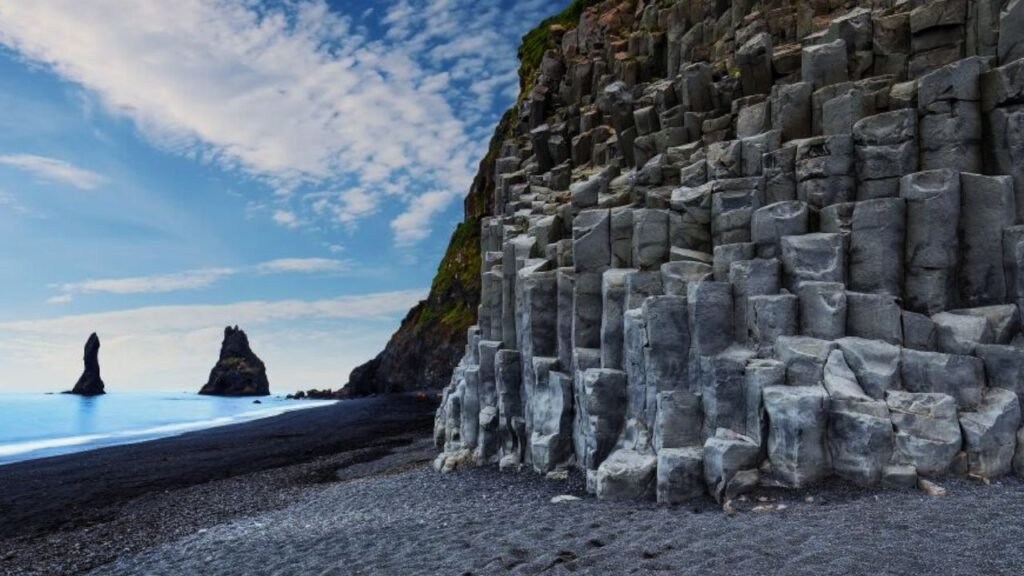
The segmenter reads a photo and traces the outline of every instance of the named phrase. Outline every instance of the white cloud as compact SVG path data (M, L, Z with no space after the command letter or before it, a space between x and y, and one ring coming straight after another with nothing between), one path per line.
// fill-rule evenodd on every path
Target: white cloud
M81 371L81 348L89 334L96 331L102 339L101 362L104 378L111 392L140 388L197 391L216 359L224 326L237 324L248 332L255 351L266 362L274 392L319 387L337 388L344 384L351 369L371 357L385 342L406 310L426 295L426 289L358 295L320 300L251 301L230 304L150 307L112 312L0 323L0 364L5 367L3 390L57 390L70 388Z
M351 268L351 261L317 258L287 258L269 261L242 268L223 267L198 269L173 273L121 278L91 279L83 281L58 284L51 287L61 290L62 294L49 299L48 303L66 303L71 301L71 296L75 294L105 293L121 295L163 293L203 289L211 286L224 278L241 274L270 274L344 272Z
M92 279L79 282L59 284L55 287L67 294L73 294L106 293L123 295L128 294L161 293L199 289L209 287L224 277L236 274L238 270L231 268L209 268L175 273L133 277L102 279Z
M410 245L420 241L427 237L430 231L429 222L433 216L444 209L456 194L449 190L435 190L422 195L404 212L390 223L395 236L397 244L401 246Z
M349 262L339 260L322 258L289 258L269 261L254 266L255 271L261 274L292 273L337 272L346 270L350 268Z
M324 0L297 0L260 6L250 0L178 0L174 2L124 2L120 0L4 0L0 5L0 41L31 61L44 64L62 77L88 88L109 111L129 117L142 132L162 148L252 174L285 191L303 187L374 190L405 177L417 183L402 196L408 210L414 210L420 196L433 189L446 188L448 202L466 192L485 143L470 123L479 119L495 93L506 99L515 82L515 48L523 31L544 13L557 11L565 0L535 0L508 2L472 0L398 0L379 16L376 12L342 14L332 11ZM377 199L359 196L342 199L340 211L326 211L333 219L351 223L375 212ZM356 20L374 17L387 29L384 38L367 38ZM284 210L273 213L274 221L287 226L300 226L302 217ZM423 238L429 233L430 216L414 218L419 230L397 239ZM479 81L495 88L494 92L474 93L470 88ZM432 216L444 207L428 210Z
M275 223L288 228L297 228L302 225L298 217L294 212L287 210L275 210L272 217ZM247 214L249 210L247 206Z
M42 156L27 154L12 154L8 155L0 155L0 164L11 166L25 171L44 179L70 185L83 190L94 190L107 181L105 177L96 173L76 166L65 161Z

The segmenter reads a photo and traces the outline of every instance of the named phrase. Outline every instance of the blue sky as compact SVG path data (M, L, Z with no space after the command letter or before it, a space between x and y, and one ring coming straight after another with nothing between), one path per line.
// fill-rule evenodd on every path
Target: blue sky
M223 325L236 323L246 329L277 390L341 386L352 368L379 352L408 309L425 294L453 227L461 219L462 201L498 117L512 102L517 88L515 50L521 35L544 17L560 10L568 0L397 0L391 1L257 0L4 0L0 5L0 249L0 391L67 389L81 370L81 347L92 330L102 338L101 362L109 390L196 390L215 361Z

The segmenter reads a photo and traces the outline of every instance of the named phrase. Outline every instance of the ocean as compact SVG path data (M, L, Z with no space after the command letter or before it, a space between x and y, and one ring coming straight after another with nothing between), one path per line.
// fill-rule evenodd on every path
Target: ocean
M285 412L327 405L334 401L287 400L274 396L258 398L262 404L254 404L254 398L228 398L203 396L193 393L119 393L87 398L64 394L20 393L0 393L0 465L26 460L172 436L192 431L248 421L280 414Z

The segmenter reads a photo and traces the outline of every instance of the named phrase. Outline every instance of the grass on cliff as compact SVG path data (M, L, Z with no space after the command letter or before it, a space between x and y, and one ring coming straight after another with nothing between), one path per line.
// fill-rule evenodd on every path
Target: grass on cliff
M462 330L474 323L477 311L475 305L466 298L466 292L479 294L481 268L480 219L472 218L459 224L452 236L445 256L432 283L430 304L422 309L415 326L417 331L439 324L447 329Z
M602 0L573 0L562 12L542 21L539 25L523 36L518 53L521 64L519 72L521 90L525 93L526 89L532 85L536 76L545 51L551 43L550 26L559 25L567 28L574 28L586 8L597 4Z

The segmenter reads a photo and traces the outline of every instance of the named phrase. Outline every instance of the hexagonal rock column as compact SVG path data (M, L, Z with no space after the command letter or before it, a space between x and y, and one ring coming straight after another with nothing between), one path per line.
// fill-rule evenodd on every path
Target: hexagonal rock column
M658 393L667 391L680 390L685 392L689 390L688 368L690 344L690 334L687 299L679 296L657 296L646 299L643 306L643 317L646 328L648 344L645 353L644 368L647 392L645 416L645 422L653 423L655 419Z
M601 320L601 364L602 368L622 370L624 366L623 362L624 346L623 325L627 299L626 284L626 275L630 270L618 269L609 269L603 274L602 289L603 310Z
M498 430L500 441L502 461L507 465L522 463L525 459L525 451L528 440L520 436L516 420L523 421L524 417L522 390L522 378L520 354L514 350L499 350L495 357L495 374L498 397L498 409L499 419Z
M539 382L533 402L533 428L530 440L530 448L534 470L544 474L569 461L572 455L572 424L573 416L572 377L564 373L551 371L545 380Z
M855 162L852 136L848 134L832 135L799 140L796 144L795 168L797 183L797 199L807 203L813 209L820 209L831 205L855 200L857 183L854 174Z
M573 331L573 348L599 348L602 311L602 274L608 269L611 259L610 228L610 214L608 210L584 210L573 220L573 249L575 273Z
M809 212L805 203L797 201L785 201L775 203L758 209L753 213L751 225L751 241L755 244L757 258L775 258L780 255L779 240L785 236L805 235L808 231L808 220Z
M740 343L746 343L748 325L747 321L748 299L753 296L778 294L781 286L781 267L778 260L753 259L748 261L733 262L730 268L729 280L732 286L733 300L735 308L733 313L735 340Z
M701 382L701 400L704 416L704 437L713 436L718 428L726 428L741 433L745 432L747 418L746 379L746 365L753 357L753 353L744 347L732 346L725 351L702 359Z
M903 109L879 114L859 120L853 127L858 183L857 200L865 200L878 198L899 197L899 179L904 175L918 171L917 122L917 112L912 109Z
M893 431L886 402L868 397L861 389L853 372L846 363L843 352L835 349L830 354L825 370L824 384L830 398L828 420L828 445L833 469L838 476L862 485L872 485L880 482L883 469L889 462L893 448Z
M802 282L808 281L844 283L845 279L845 252L840 234L815 233L798 236L783 237L780 242L784 275L784 286L792 291L797 290Z
M772 473L779 481L793 488L800 488L814 483L827 476L831 470L830 455L826 445L826 430L828 419L829 396L821 384L812 386L774 386L763 389L763 399L769 422L768 454L772 467Z
M784 336L777 339L775 345L775 354L786 366L787 375L786 382L789 386L820 386L824 373L824 366L831 351L835 348L836 343L807 337L798 337Z
M906 200L906 237L904 255L905 267L904 302L908 309L930 315L952 307L955 291L955 270L958 260L958 225L961 202L960 178L958 173L945 169L917 173L906 176L901 180L901 197Z
M574 441L577 446L578 463L584 470L595 471L611 452L617 442L624 423L626 399L626 377L622 371L599 369L588 369L576 374L576 393L579 402L576 417L577 422L574 433Z
M906 212L905 201L899 198L881 198L857 202L852 215L849 254L849 286L852 291L897 296L901 295L904 281L904 270L902 254L905 241Z
M944 168L967 172L980 172L983 165L981 152L982 130L981 99L979 76L988 69L985 58L975 57L957 61L933 71L918 80L918 110L920 115L919 132L921 169L925 171Z
M983 176L975 174L961 173L961 210L959 223L961 250L957 285L960 306L970 307L1000 304L1006 301L1006 286L1003 264L1003 229L1013 226L1016 216L1016 204L1013 187L1013 179L1009 176Z
M1017 105L1024 96L1024 58L1004 65L981 75L982 109L986 125L983 131L985 139L985 167L988 174L1004 174L1014 176L1017 222L1024 222L1024 107ZM1024 13L1024 2L1016 0L1017 13Z
M797 291L800 302L799 316L800 320L800 335L827 340L835 340L846 335L847 308L846 293L843 283L808 281L803 281Z
M747 345L753 347L759 356L768 357L772 356L775 340L781 336L793 336L799 334L799 298L792 294L775 294L749 297L747 301L746 321L747 325L746 338Z
M832 42L809 46L802 48L802 61L801 80L811 84L815 90L830 85L848 81L847 54L846 45L843 40L839 39Z

